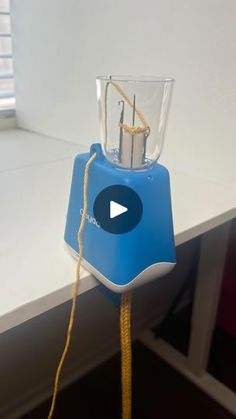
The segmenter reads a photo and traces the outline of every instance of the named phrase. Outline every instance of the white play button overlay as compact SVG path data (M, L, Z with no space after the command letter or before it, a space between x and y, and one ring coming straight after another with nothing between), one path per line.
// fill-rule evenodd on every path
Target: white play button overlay
M121 205L114 201L110 201L110 217L111 219L116 217L128 211L128 208L125 207Z
M93 213L94 217L100 225L101 229L112 234L123 234L132 230L137 226L141 219L143 211L142 201L137 193L132 189L124 185L111 185L102 190L97 196L94 202L93 209Z

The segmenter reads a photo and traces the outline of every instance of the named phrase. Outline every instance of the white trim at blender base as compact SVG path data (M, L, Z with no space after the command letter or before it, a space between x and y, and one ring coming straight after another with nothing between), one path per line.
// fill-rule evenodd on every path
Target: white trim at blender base
M139 286L144 285L169 273L175 267L176 263L172 262L162 262L156 263L152 265L145 269L127 284L123 285L119 285L115 284L107 278L102 274L88 262L82 257L82 263L83 267L89 271L93 275L104 285L114 292L119 293L131 290ZM78 259L78 254L72 247L65 243L70 252L74 258Z

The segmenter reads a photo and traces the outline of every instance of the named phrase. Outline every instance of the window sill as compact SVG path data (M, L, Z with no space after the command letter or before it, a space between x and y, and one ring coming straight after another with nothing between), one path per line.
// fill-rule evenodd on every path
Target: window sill
M0 111L0 131L1 131L12 129L16 129L16 120L15 111L14 109L10 109L8 110L4 110Z

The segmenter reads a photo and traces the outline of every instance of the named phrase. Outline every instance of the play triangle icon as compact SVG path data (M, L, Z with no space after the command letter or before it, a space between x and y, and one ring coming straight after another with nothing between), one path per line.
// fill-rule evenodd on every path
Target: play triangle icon
M121 205L114 201L110 201L110 217L111 219L116 217L128 211L128 208L125 207Z

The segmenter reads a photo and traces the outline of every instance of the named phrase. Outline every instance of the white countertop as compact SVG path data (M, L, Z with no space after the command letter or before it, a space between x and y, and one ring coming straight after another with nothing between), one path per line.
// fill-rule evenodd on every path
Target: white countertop
M71 289L75 276L76 262L66 250L63 239L70 184L73 159L78 152L85 151L81 146L20 130L0 132L0 192L1 196L0 219L0 333L5 331L68 300L71 296ZM196 177L170 169L175 236L176 245L183 243L235 217L236 213L236 174L234 181L227 183L212 182L201 177ZM96 286L97 282L87 271L83 270L79 293L87 291Z

